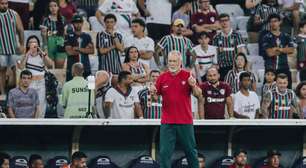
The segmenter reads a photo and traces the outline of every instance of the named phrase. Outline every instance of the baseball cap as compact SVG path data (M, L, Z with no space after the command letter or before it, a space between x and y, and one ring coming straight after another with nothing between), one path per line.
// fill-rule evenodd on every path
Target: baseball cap
M275 155L281 156L281 154L278 150L274 149L267 152L267 157L271 157Z
M176 19L173 23L174 26L182 25L185 26L185 24L184 20L180 19Z
M72 22L83 22L83 17L81 15L77 14L75 14L72 18Z

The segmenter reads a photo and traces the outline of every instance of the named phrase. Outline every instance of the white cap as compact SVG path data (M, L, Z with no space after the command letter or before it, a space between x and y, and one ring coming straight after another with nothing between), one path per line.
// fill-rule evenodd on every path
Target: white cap
M89 76L87 77L88 83L88 89L92 90L95 89L95 76Z

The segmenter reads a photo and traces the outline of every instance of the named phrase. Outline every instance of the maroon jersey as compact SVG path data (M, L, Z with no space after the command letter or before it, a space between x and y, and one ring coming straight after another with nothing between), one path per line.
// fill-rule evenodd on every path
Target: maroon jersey
M216 88L212 86L209 82L205 82L205 83L201 85L202 93L205 99L205 103L204 107L205 113L205 119L224 119L225 110L226 98L230 96L231 94L231 90L230 86L226 83L222 82L219 82L219 84Z
M199 11L198 12L192 15L191 18L191 25L192 25L196 24L200 26L204 24L213 24L217 21L218 17L217 13L212 11L208 12L210 13L204 14L203 12ZM216 33L216 31L208 32L211 42Z

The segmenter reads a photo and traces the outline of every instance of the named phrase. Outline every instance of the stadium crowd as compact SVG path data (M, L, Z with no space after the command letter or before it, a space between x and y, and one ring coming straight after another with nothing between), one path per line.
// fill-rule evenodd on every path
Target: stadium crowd
M201 119L215 119L238 118L251 119L264 118L279 119L296 118L303 119L306 115L306 21L304 17L304 0L246 0L229 3L225 0L70 0L0 0L0 84L2 117L15 118L81 118L144 119L157 119L162 117L162 107L166 105L163 101L161 95L156 95L151 89L153 85L159 86L160 74L170 72L179 64L194 77L202 91L202 95L191 98L194 118ZM169 56L177 52L181 58L174 60ZM166 80L179 80L174 77ZM185 85L187 81L182 81L181 85ZM168 88L161 88L166 92Z

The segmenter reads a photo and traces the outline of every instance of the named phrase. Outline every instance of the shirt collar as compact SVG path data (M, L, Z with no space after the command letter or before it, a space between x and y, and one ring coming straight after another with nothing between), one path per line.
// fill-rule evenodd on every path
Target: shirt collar
M221 30L221 35L225 37L226 37L230 36L233 32L233 31L232 27L227 35L222 31Z

